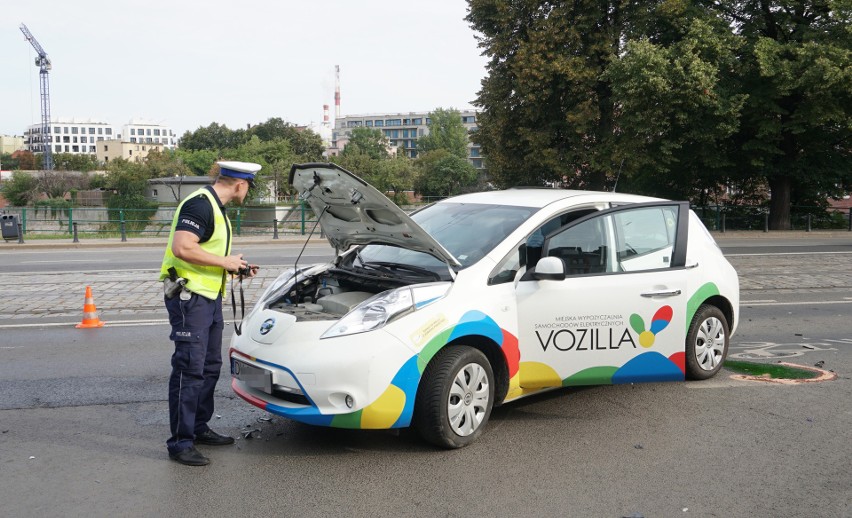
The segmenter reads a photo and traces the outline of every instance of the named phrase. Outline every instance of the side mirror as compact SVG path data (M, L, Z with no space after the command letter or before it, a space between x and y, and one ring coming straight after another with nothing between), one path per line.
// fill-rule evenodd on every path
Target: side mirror
M534 269L533 276L536 280L564 280L566 276L565 272L566 270L564 261L558 257L544 257L539 260Z

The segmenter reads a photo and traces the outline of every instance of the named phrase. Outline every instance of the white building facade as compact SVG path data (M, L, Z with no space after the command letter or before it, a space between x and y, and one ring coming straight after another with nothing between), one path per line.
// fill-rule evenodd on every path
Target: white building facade
M129 123L124 125L120 137L123 141L131 143L157 144L162 145L164 149L175 149L177 137L171 128L160 124L138 120L131 120Z
M388 140L391 147L411 158L417 158L417 139L429 133L430 112L410 112L406 113L384 114L352 115L336 119L332 135L332 144L329 150L329 154L337 154L344 148L354 128L363 127L380 130ZM469 141L468 146L468 160L478 169L483 169L484 165L479 146ZM460 111L462 123L469 133L477 129L477 112L473 110Z
M53 153L88 154L97 154L97 143L109 140L121 140L133 144L140 143L160 145L165 149L174 149L176 145L176 136L170 127L159 124L136 120L132 120L123 126L120 133L116 126L103 121L70 119L58 119L51 122L49 135ZM28 127L24 133L24 149L36 153L40 153L44 151L43 147L47 140L42 133L42 128L39 123Z
M48 136L51 143L53 153L90 154L96 154L96 142L109 139L113 139L119 136L114 126L105 122L93 120L59 119L51 122L49 135L43 135L41 124L31 125L24 131L24 148L34 153L42 153Z

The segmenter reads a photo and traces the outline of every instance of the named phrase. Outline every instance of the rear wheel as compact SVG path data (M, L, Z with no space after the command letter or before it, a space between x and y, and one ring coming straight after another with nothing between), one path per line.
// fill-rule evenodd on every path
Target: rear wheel
M485 355L478 350L468 346L450 346L439 352L427 367L423 374L415 403L414 425L421 437L427 441L446 448L460 448L474 441L482 432L489 418L492 409L494 396L493 371Z
M729 343L729 325L725 316L717 307L710 305L701 305L695 315L691 323L686 345L686 374L691 379L707 379L715 375L720 369L727 355Z

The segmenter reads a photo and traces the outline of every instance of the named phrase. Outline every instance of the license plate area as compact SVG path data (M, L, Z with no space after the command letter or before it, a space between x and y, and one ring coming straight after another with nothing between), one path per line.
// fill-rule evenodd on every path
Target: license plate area
M272 394L272 372L268 370L261 368L255 366L237 359L232 359L232 363L231 370L234 377L245 383L248 387L263 391L268 394Z

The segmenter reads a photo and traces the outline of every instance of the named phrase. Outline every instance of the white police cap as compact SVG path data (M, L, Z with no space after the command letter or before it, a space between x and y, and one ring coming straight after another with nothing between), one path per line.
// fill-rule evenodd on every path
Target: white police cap
M255 175L262 167L261 165L254 163L235 161L220 161L216 163L220 168L220 174L223 176L232 177L246 180L253 184Z

